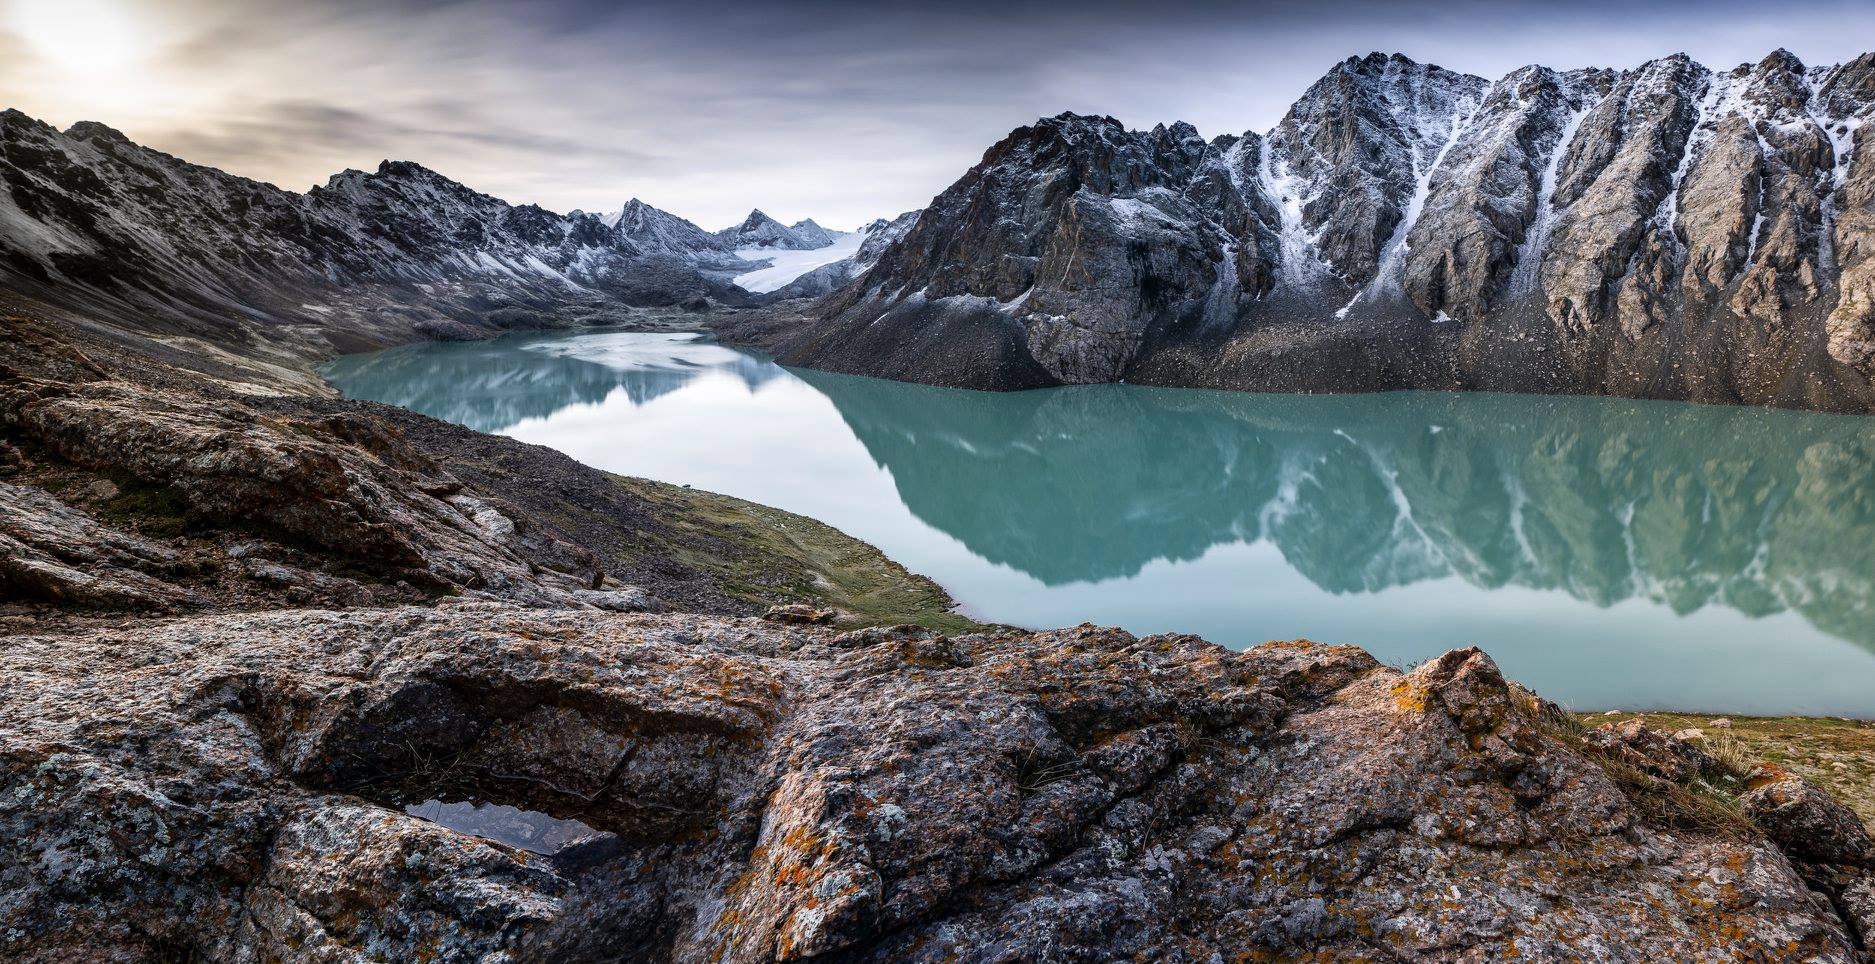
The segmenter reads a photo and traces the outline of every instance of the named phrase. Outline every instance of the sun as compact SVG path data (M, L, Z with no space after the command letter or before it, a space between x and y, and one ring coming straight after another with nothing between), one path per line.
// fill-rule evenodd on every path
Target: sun
M115 74L137 66L145 49L132 9L120 0L0 0L5 12L0 24L23 40L32 53L49 64L69 72L92 76Z

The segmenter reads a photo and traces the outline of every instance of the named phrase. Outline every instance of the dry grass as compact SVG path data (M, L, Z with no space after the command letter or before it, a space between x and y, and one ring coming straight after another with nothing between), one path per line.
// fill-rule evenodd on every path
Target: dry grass
M1676 782L1657 778L1583 739L1587 728L1602 721L1598 716L1587 721L1577 716L1571 724L1552 727L1551 733L1572 749L1599 765L1649 824L1740 839L1759 836L1759 832L1739 810L1735 798L1743 790L1745 770L1737 769L1732 763L1721 760L1714 767Z
M1616 715L1584 714L1579 718L1588 725L1639 717L1651 728L1667 733L1691 729L1700 731L1693 742L1732 769L1743 772L1763 761L1774 763L1807 778L1843 801L1867 823L1875 826L1875 722L1815 717L1729 717L1730 727L1709 725L1716 718L1710 714L1652 712Z

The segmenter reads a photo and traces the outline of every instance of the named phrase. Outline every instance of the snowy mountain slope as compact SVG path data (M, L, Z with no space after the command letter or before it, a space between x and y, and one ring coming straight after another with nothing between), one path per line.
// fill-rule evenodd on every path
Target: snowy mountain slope
M766 266L732 277L732 283L752 292L763 293L775 291L814 269L839 261L850 261L857 252L864 238L858 232L842 234L826 246L806 250L752 247L738 249L736 255L747 262L764 262Z
M1001 387L1117 380L1271 390L1345 390L1422 387L1584 392L1875 411L1875 108L1875 54L1816 69L1781 51L1722 73L1675 54L1628 70L1522 68L1494 82L1379 53L1335 65L1270 132L1204 139L1187 124L1130 132L1111 119L1064 114L1014 131L934 201L905 237L878 254L878 264L815 307L813 322L776 347L788 363L955 385Z
M731 282L754 293L772 294L777 298L816 297L827 293L856 277L871 267L889 246L909 231L921 212L911 210L891 220L877 219L855 232L846 233L826 232L832 240L827 246L804 251L750 247L737 250L737 255L747 261L765 263L765 267L733 277Z
M228 344L276 345L286 352L316 355L421 337L468 337L510 327L604 321L633 306L748 302L747 293L726 283L727 274L748 268L715 238L674 216L634 201L611 223L589 214L562 215L484 195L416 164L386 161L374 172L346 171L302 195L202 167L135 144L108 127L86 121L62 132L11 109L0 113L0 283L151 335Z

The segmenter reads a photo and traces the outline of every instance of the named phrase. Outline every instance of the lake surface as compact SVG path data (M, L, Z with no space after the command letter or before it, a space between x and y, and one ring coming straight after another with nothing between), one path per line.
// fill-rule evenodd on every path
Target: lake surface
M1875 716L1875 419L1663 402L1441 393L1306 397L1099 385L1007 394L969 392L778 367L762 356L682 334L599 333L510 336L493 342L424 344L335 361L326 376L349 397L378 400L559 450L600 469L720 491L815 517L876 545L910 568L939 580L973 616L1039 628L1091 621L1145 632L1186 631L1234 646L1294 637L1360 644L1388 663L1409 664L1469 643L1484 646L1510 674L1571 707Z

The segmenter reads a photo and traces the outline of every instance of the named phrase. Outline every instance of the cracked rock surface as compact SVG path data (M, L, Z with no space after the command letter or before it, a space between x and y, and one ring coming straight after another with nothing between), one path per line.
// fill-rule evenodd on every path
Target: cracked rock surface
M0 656L7 678L24 682L0 708L0 939L10 960L144 959L167 952L218 960L798 960L821 956L881 960L1209 960L1217 953L1481 959L1509 954L1630 960L1859 959L1853 927L1771 839L1670 826L1649 815L1565 734L1562 714L1504 679L1483 653L1461 649L1403 676L1355 649L1289 642L1236 653L1189 636L1137 637L1097 628L942 637L917 629L836 630L770 620L522 609L490 601L436 607L195 617L16 639ZM410 815L404 805L428 799L508 806L586 825L577 853L537 854ZM1866 899L1866 877L1845 865L1844 906Z

